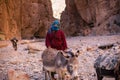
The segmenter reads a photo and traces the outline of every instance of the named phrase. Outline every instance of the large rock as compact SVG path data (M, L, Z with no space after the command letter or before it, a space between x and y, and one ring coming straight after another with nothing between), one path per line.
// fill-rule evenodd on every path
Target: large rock
M66 0L66 6L65 10L62 14L61 19L61 24L62 28L68 36L69 35L75 35L79 33L82 35L88 35L90 34L95 35L112 34L120 33L120 8L119 10L120 4L120 0L73 0L69 1L71 0Z
M1 71L0 72L0 80L5 80L6 79L6 75Z
M8 79L11 80L30 80L29 75L26 73L22 71L18 70L11 69L9 70L8 71Z
M49 24L53 18L52 8L50 0L18 0L20 1L12 0L0 0L0 33L4 34L6 40L7 38L7 40L13 37L16 37L20 39L21 38L30 38L34 36L44 37L45 35L45 33L49 26Z
M10 43L7 41L0 41L0 48L7 47Z

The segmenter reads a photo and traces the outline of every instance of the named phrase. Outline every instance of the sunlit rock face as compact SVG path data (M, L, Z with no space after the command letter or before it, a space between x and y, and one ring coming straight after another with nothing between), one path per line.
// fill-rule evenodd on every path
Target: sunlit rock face
M51 21L53 19L52 15L53 16L51 4L50 0L0 0L0 35L1 33L3 37L4 35L6 40L7 40L13 37L16 37L21 39L22 38L30 38L34 36L40 37L44 37Z
M14 36L16 36L20 38L21 37L21 33L20 35L21 32L20 27L21 26L20 21L20 3L21 5L20 0L16 1L17 0L0 0L0 34L3 34L5 37L5 39L8 39Z
M66 6L65 10L62 14L61 19L61 24L62 28L68 36L69 35L102 35L113 34L120 33L120 7L119 9L120 5L120 0L66 0Z

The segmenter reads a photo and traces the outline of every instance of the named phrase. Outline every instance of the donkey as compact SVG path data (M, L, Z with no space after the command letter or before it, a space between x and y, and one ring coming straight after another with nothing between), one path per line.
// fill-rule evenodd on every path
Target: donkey
M58 75L58 80L68 80L64 78L66 78L66 76L69 76L69 80L74 79L75 79L79 80L78 73L78 66L79 64L78 59L78 55L79 51L78 50L76 54L75 54L71 52L66 52L66 53L62 51L57 50L50 48L46 49L42 54L42 58L43 62L42 60L43 64L43 68L45 72L45 80L49 80L49 78L52 80L51 72L56 72Z
M17 45L18 39L16 39L15 37L10 40L12 43L13 47L16 52L17 48Z
M97 80L102 80L104 76L105 77L114 77L115 79L116 80L120 80L119 76L120 78L119 74L120 76L120 61L118 58L118 61L116 57L116 59L111 59L112 64L113 62L112 67L114 67L110 69L106 69L105 66L101 66L103 61L103 59L104 58L104 59L107 57L104 57L102 58L102 56L98 56L98 59L97 57L95 64L94 62L94 67L96 71L97 75ZM110 67L110 65L106 63L109 67ZM107 66L107 68L108 68L108 67Z
M97 78L98 80L102 80L103 78L103 77L107 76L110 77L114 77L115 79L116 80L120 80L119 76L120 74L120 65L116 65L118 66L114 69L110 70L103 69L101 68L96 68Z

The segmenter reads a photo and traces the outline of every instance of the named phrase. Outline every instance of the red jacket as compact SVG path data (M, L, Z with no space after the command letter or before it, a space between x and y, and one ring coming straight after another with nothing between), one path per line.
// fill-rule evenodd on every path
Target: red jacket
M51 46L49 47L54 48L58 50L63 50L67 49L67 46L65 36L63 32L64 31L59 30L55 32L49 32L51 33L48 32L46 36L46 42L45 40L46 47L47 47Z

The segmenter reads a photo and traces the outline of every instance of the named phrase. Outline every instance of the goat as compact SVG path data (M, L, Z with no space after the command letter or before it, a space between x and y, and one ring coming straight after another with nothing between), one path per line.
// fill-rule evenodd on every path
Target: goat
M12 43L13 47L16 52L17 48L17 43L18 41L15 37L10 40Z
M77 70L78 72L78 64L79 66L78 57L78 53L79 51L75 54L71 52L66 53L62 51L57 50L50 48L49 48L45 50L42 54L43 68L45 72L45 80L48 80L49 78L52 79L51 74L49 73L54 72L56 72L58 75L58 80L66 80L65 77L66 76L70 75L70 79L68 80L72 79L76 79L79 80L78 74ZM70 53L71 56L69 56L69 53ZM68 73L67 75L65 74Z

